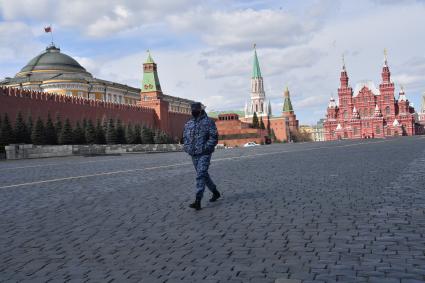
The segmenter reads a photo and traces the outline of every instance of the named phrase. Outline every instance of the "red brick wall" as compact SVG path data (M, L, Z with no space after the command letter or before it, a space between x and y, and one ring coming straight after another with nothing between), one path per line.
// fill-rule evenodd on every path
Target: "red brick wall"
M72 124L85 118L90 119L94 122L98 119L110 118L119 119L125 124L130 122L134 124L138 123L152 127L156 126L154 117L156 112L152 109L137 106L109 103L101 101L96 101L74 97L68 97L52 94L7 88L0 88L0 112L3 116L6 112L13 123L19 111L26 117L30 114L35 122L38 116L45 120L49 112L53 120L58 113L62 119L69 118Z
M0 87L0 114L3 116L6 112L13 123L17 115L20 111L26 119L30 114L34 122L40 116L44 121L49 113L54 121L58 113L63 121L68 117L73 124L85 118L90 119L94 122L98 119L119 119L125 124L142 124L152 128L160 128L166 132L173 138L181 138L184 125L190 119L190 114L168 112L168 102L159 100L152 101L152 104L141 106L118 104L100 101L96 101L75 97L69 97L46 93Z
M178 137L177 138L181 139L182 137L184 126L186 123L191 117L191 115L182 113L169 112L168 115L169 115L168 119L169 123L169 134L174 138Z

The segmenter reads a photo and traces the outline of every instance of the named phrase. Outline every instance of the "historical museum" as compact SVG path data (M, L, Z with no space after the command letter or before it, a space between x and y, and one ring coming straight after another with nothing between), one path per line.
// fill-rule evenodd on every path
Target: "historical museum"
M387 60L386 53L381 75L382 79L378 89L371 80L356 84L354 91L348 82L349 80L344 60L340 77L340 86L338 89L338 103L332 96L328 106L326 119L323 126L324 128L325 140L372 138L381 138L391 136L398 136L405 135L410 136L415 135L417 126L415 123L415 112L410 103L402 86L397 100L394 95L395 91L394 83L391 80L391 75Z

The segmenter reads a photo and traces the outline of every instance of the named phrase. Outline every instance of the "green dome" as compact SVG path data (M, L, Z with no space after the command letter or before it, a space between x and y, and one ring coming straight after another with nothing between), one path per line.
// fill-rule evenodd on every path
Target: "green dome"
M50 72L52 71L67 72L84 73L88 73L76 60L69 56L60 52L60 49L53 45L46 48L46 51L35 57L31 60L21 70L16 76L18 77L27 75L33 72L46 71Z

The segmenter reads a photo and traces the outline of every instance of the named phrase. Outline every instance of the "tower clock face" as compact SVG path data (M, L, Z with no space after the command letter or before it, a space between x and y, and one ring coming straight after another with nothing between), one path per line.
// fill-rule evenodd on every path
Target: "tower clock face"
M149 87L148 83L147 85L146 83L144 86L145 89L148 89Z

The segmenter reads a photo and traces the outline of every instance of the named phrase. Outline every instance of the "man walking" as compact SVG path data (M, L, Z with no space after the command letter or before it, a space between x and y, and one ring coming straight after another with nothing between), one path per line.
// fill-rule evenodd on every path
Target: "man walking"
M208 171L212 154L218 141L218 132L214 121L208 117L206 113L202 108L201 102L191 103L192 118L185 124L183 136L184 142L184 150L191 156L196 172L196 200L188 206L200 211L201 207L201 202L206 185L213 195L209 202L214 202L221 196L214 183L209 176Z

